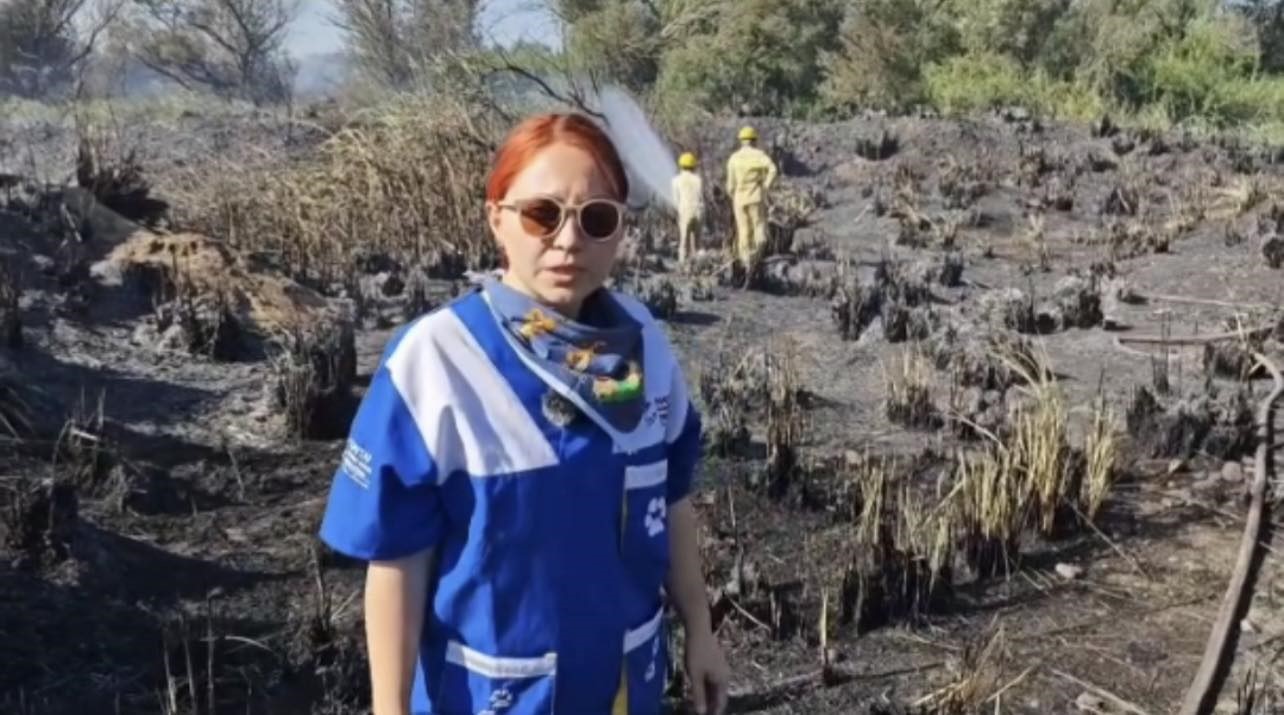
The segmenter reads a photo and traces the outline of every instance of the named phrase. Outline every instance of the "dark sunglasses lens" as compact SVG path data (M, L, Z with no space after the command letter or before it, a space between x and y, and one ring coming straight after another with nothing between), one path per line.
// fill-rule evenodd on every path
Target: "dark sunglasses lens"
M562 211L560 206L550 200L541 199L530 202L523 206L520 212L523 228L534 235L545 236L552 234L558 227L561 222Z
M615 234L620 225L621 217L618 207L608 202L590 202L582 207L580 214L581 227L587 236L596 239L606 239Z

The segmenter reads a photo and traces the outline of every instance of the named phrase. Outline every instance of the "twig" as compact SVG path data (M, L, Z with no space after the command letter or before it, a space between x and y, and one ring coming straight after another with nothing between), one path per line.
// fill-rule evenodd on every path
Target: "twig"
M1023 672L1010 682L997 691L985 700L986 703L995 701L999 698L1006 692L1022 682L1035 670L1037 666L1029 666Z
M1269 335L1276 327L1269 325L1239 330L1234 330L1200 336L1183 336L1179 337L1155 335L1117 336L1115 340L1119 343L1171 345L1176 346L1180 345L1195 346L1226 340L1250 337L1258 337Z
M1109 701L1118 708L1134 715L1150 715L1147 711L1099 686L1092 684L1066 672L1051 668L1052 673L1090 691L1099 697Z
M1205 305L1238 309L1269 309L1274 306L1258 303L1245 303L1196 298L1172 295L1139 293L1137 294L1142 300L1184 304Z
M764 623L739 604L739 602L734 598L728 597L727 599L733 606L737 610L755 624L770 632L772 630L771 627Z
M1077 505L1070 505L1085 524L1086 523L1097 536L1121 557L1128 561L1135 571L1148 581L1154 582L1152 578L1137 559L1124 551L1121 546L1112 540L1097 527L1093 521L1089 519L1079 510Z
M1284 393L1284 377L1273 360L1260 353L1254 353L1255 359L1270 372L1274 381L1274 388L1260 404L1257 416L1258 440L1252 496L1235 566L1199 668L1187 691L1179 715L1205 715L1212 712L1222 682L1230 645L1244 603L1253 563L1258 552L1258 543L1264 519L1265 493L1269 477L1273 472L1272 446L1273 438L1273 416L1275 404Z
M936 661L913 667L869 673L862 673L846 668L831 666L788 677L760 686L732 691L729 695L725 714L731 715L755 712L769 708L787 699L800 690L834 687L857 681L876 681L906 675L914 675L944 667L946 661ZM676 710L675 715L689 715L693 710L685 703Z

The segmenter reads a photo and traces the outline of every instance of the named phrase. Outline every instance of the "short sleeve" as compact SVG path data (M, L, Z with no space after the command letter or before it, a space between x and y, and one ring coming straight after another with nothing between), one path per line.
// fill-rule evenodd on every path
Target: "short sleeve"
M336 551L361 560L389 560L409 555L438 544L443 532L443 516L436 464L386 366L381 366L376 372L355 416L341 461L334 475L319 535L324 542Z
M668 459L667 490L667 502L672 504L687 496L691 492L701 453L702 431L701 417L691 399L681 369L674 365L674 384L670 397L670 412L666 435Z

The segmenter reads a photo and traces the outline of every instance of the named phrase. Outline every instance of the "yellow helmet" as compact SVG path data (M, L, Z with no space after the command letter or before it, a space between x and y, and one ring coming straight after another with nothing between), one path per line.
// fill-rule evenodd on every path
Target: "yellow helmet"
M752 127L746 126L739 130L738 139L742 141L756 140L758 137L756 130Z
M681 155L678 160L678 163L681 168L688 169L694 169L697 165L697 160L695 155L689 151Z

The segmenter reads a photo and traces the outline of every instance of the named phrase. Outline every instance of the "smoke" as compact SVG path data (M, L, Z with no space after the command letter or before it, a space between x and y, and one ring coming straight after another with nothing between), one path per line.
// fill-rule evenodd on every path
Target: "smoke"
M595 103L606 120L606 129L620 153L630 177L630 189L629 203L635 207L657 199L672 211L676 212L669 187L672 179L678 171L676 160L667 143L652 126L643 110L625 90L614 86L601 88Z

